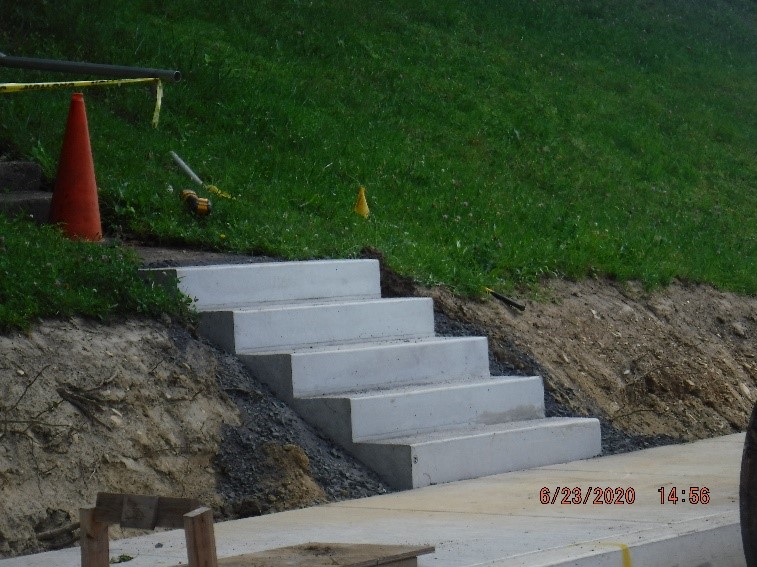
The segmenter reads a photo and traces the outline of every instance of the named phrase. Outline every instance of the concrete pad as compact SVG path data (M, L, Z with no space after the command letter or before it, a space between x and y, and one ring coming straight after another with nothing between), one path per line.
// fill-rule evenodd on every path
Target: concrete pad
M179 280L178 288L184 293L195 300L195 306L199 311L218 310L264 302L280 302L313 299L340 298L380 298L379 263L375 260L324 260L301 262L272 262L237 265L196 266L177 268L163 268L145 271L153 274L156 278L171 281Z
M723 438L517 472L330 505L217 524L215 528L219 558L315 541L401 545L435 545L436 553L418 558L418 567L603 567L608 566L659 567L708 566L717 567L746 567L740 537L737 497L743 433ZM111 542L111 556L132 555L129 567L165 567L186 561L184 534L179 530ZM582 505L542 504L538 495L543 486L613 486L617 483L635 488L637 498L632 505ZM698 484L709 486L715 496L708 505L666 506L656 501L657 487L672 484L682 486L695 476ZM77 548L0 561L0 567L79 567L79 552ZM689 463L691 476L682 477L678 461Z

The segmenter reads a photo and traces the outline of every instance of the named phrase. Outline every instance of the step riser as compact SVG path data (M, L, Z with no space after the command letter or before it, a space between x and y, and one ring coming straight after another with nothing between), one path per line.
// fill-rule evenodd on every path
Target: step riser
M240 354L239 357L258 379L266 383L280 396L290 403L296 397L309 397L380 388L385 389L407 385L440 383L463 379L469 381L489 378L488 347L486 338L482 337L442 338L429 342L414 342L368 345L340 350L314 351L303 350L292 353L258 354Z
M406 435L470 424L474 425L503 423L544 417L543 386L539 377L509 379L495 383L470 385L466 387L455 385L432 390L353 399L345 398L316 398L297 400L294 404L311 423L341 442L364 442L380 436Z
M150 271L158 278L179 278L179 289L188 296L196 299L195 307L199 310L222 309L226 306L271 302L354 297L380 298L379 265L375 260L336 261L292 262L248 264L239 265L159 269Z
M541 427L515 432L412 446L403 445L383 446L375 444L361 444L352 449L357 457L380 474L387 482L400 489L408 489L555 464L597 456L601 453L599 421L591 419L583 419L558 427Z
M370 398L351 400L353 441L357 442L373 437L442 429L455 425L472 424L495 424L544 417L543 392L541 380L537 378L509 383L471 388L454 388L447 390L439 390L432 393L414 394L398 397Z
M423 298L368 301L359 303L312 305L255 310L207 312L200 314L199 332L228 351L237 353L289 348L305 345L372 340L433 337L433 304L431 299Z

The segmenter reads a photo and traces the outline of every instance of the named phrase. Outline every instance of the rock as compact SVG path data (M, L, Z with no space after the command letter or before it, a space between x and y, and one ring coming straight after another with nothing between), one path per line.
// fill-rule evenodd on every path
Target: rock
M743 382L739 384L739 388L745 397L751 401L754 401L754 398L751 389Z
M731 327L734 334L741 338L747 338L747 328L745 324L739 321L733 323Z

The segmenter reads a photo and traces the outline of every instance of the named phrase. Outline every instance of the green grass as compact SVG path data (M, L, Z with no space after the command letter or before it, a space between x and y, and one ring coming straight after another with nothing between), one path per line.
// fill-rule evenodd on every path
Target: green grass
M119 246L75 242L62 238L57 230L50 227L41 228L24 221L11 221L0 215L0 309L0 331L28 328L32 322L42 317L66 317L76 315L103 318L136 313L154 317L165 313L187 321L191 316L185 299L158 286L147 285L137 276L138 260L129 250Z
M141 86L86 91L86 100L105 227L112 234L246 252L264 252L292 258L353 257L365 246L381 248L394 268L425 283L444 283L463 293L477 294L484 285L505 290L555 275L578 278L597 274L662 286L675 277L749 294L757 293L757 161L756 157L757 9L751 0L544 1L436 0L315 0L83 2L78 0L59 5L0 1L9 22L0 33L0 50L12 54L181 69L184 81L166 86L160 128L150 129L153 95ZM0 135L22 154L39 156L53 170L64 126L69 94L60 91L1 96ZM176 192L191 185L167 158L173 148L207 181L237 196L235 202L213 198L213 213L198 220L183 209ZM0 69L0 81L55 80L62 76ZM368 222L351 212L359 185L365 185L372 214Z

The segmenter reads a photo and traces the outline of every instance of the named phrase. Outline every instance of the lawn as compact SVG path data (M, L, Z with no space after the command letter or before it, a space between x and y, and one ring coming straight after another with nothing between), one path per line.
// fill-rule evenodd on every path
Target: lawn
M85 95L105 228L110 235L223 250L272 254L293 259L356 256L366 245L382 250L393 268L426 284L444 284L463 294L480 294L485 286L508 292L550 277L604 276L659 286L676 278L749 294L757 293L757 121L757 6L749 0L543 1L440 0L184 1L21 3L0 1L7 24L0 27L0 50L8 54L180 69L183 81L166 85L159 128L149 126L155 98L149 87L87 89ZM0 137L17 155L35 157L53 177L71 91L0 94ZM195 218L182 204L177 193L193 186L168 157L169 150L176 150L204 180L235 196L234 201L210 194L214 208L208 218ZM0 83L85 78L0 68ZM352 212L359 186L366 187L371 214L367 220Z

